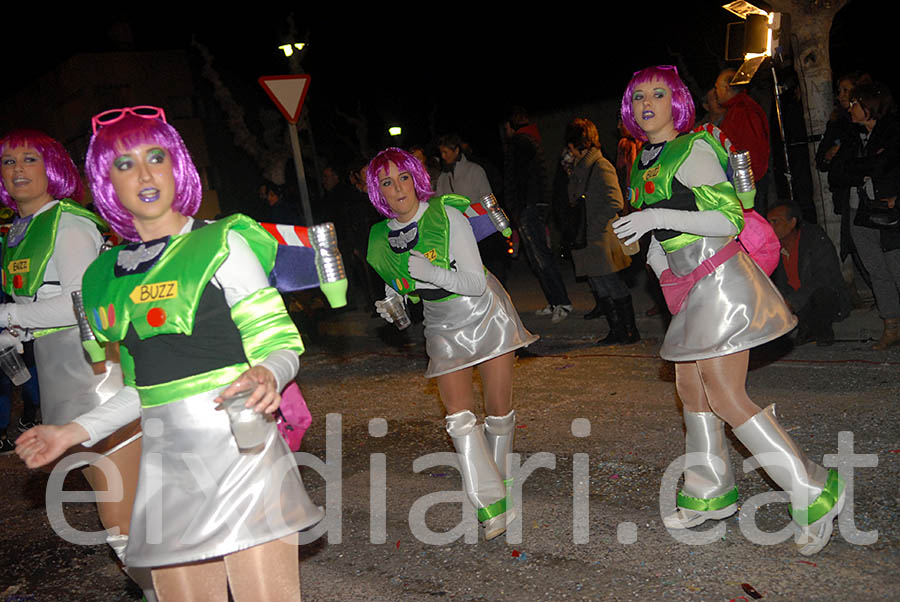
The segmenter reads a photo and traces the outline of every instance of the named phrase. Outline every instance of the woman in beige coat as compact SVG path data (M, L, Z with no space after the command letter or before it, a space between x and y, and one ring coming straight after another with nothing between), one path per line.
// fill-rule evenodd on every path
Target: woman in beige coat
M565 135L568 150L575 160L568 182L568 199L573 208L583 201L585 207L586 247L571 250L577 276L586 276L596 301L596 307L584 317L589 320L605 314L609 325L609 334L599 341L598 345L626 344L641 340L636 325L631 295L619 272L630 266L631 260L624 252L610 224L617 218L624 205L615 169L601 153L597 128L589 119L577 118L567 125Z

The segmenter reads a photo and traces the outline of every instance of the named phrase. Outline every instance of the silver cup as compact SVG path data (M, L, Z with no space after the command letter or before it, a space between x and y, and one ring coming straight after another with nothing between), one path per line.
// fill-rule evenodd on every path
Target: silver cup
M248 408L244 405L251 394L252 390L239 392L224 400L221 404L229 416L231 429L239 449L243 451L252 450L261 446L265 441L268 434L268 423L270 419L264 414L257 412L252 408Z
M407 328L412 323L407 312L404 298L400 296L391 295L382 300L381 304L391 317L395 326L400 330Z
M30 372L22 360L23 359L14 346L12 346L0 351L0 368L10 379L15 386L21 385L28 381L31 377Z

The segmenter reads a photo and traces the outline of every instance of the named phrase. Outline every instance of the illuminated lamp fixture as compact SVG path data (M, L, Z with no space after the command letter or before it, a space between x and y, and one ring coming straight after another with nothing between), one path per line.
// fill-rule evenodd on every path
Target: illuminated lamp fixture
M298 51L302 51L306 44L304 43L295 43L291 44L285 44L277 47L282 50L285 56L289 57L293 55L295 49Z

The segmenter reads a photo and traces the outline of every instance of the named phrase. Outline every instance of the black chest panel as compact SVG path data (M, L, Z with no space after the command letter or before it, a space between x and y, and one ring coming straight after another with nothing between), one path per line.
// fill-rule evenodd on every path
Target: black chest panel
M195 318L192 335L174 334L163 334L140 340L131 325L123 342L134 360L136 385L149 386L172 381L247 361L243 348L241 336L231 317L230 310L221 291L209 282L201 295Z
M696 200L692 191L678 181L677 179L673 178L672 185L672 194L670 198L662 200L646 208L660 208L693 211L697 210ZM682 234L681 232L665 229L659 229L654 231L654 235L659 242L673 238Z

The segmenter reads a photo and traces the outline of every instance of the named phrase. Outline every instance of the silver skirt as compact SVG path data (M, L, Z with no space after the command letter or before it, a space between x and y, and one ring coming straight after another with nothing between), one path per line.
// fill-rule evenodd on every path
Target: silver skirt
M225 387L160 406L142 409L143 444L138 485L126 554L127 566L154 567L215 558L281 538L316 524L325 514L308 497L292 454L272 421L263 449L255 453L241 453L236 446L226 411L218 411L213 399Z
M444 301L424 302L426 351L430 361L425 376L430 378L472 366L535 342L539 337L530 333L525 329L507 292L490 272L486 272L487 285L483 294L479 296L460 296Z
M778 290L771 281L744 251L738 253L695 284L679 312L672 319L660 351L662 359L679 362L693 361L732 354L773 340L791 331L797 325L796 317L791 313ZM684 276L727 244L733 237L706 237L667 255L669 267L676 276Z
M40 390L40 402L43 424L63 425L103 403L123 387L120 364L106 363L109 369L103 374L96 376L82 346L78 328L74 326L39 337L35 340L34 350Z

